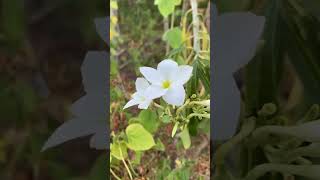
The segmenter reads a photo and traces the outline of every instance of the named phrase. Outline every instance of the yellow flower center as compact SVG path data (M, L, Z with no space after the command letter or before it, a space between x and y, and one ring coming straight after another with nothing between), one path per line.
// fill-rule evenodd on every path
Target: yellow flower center
M167 81L163 81L162 86L164 89L168 89L170 87L171 83L170 81L166 80Z

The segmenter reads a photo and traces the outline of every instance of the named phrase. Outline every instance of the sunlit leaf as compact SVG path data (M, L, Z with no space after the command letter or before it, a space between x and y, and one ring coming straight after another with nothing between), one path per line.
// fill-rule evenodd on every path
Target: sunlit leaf
M144 129L142 125L138 124L130 124L126 129L126 133L128 140L128 144L127 144L129 148L135 151L144 151L152 148L155 144L154 140L151 134L145 129Z
M176 48L180 47L181 46L183 42L182 37L182 32L180 28L176 27L174 28L169 30L164 34L163 39L168 42L171 47L175 49Z
M188 128L186 127L179 135L182 141L183 145L185 149L189 149L191 145L191 141Z
M155 0L155 5L157 5L159 10L162 15L162 16L166 17L172 13L174 12L175 6L179 5L181 2L181 0Z
M126 142L119 142L121 143L116 142L112 144L110 148L110 152L112 156L113 156L119 160L121 160L127 158L128 154L127 153L127 147L125 143Z

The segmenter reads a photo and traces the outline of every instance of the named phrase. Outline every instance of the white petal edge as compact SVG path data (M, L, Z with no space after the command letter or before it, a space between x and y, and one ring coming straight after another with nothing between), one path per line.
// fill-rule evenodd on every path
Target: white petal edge
M186 94L183 86L181 85L177 85L179 86L174 86L167 91L163 98L167 103L172 105L179 106L183 105L185 98Z
M174 77L174 82L178 84L178 85L182 85L188 82L190 79L192 75L193 67L188 65L182 65L180 66L179 66L178 70Z
M135 99L133 99L131 100L125 105L123 109L125 109L138 104L140 103Z
M159 86L162 81L163 79L162 75L156 70L156 69L148 67L141 67L140 70L141 73L145 78L146 79L151 83L154 84L158 84Z
M137 78L135 83L136 89L138 92L141 92L146 90L150 85L146 79L144 78Z

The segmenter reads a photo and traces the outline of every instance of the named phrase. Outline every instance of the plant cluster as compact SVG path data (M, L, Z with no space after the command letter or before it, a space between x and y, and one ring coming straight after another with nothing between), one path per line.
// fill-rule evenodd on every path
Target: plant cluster
M209 137L210 117L210 42L207 26L204 24L205 17L200 15L197 1L183 1L179 0L165 1L157 0L154 2L163 18L164 26L164 35L160 38L164 41L165 59L158 64L156 69L144 66L138 68L143 77L138 77L135 82L135 93L128 93L113 88L116 97L121 97L122 93L127 98L112 98L121 103L114 103L111 107L111 130L116 126L113 121L117 110L124 109L125 116L129 119L125 126L116 131L111 131L110 156L110 172L115 179L128 178L133 179L142 175L138 170L144 155L154 152L160 152L165 153L168 149L163 141L168 137L170 142L180 143L183 151L189 149L192 145L192 136L199 136L200 131L206 133ZM181 156L174 159L175 168L172 168L172 160L163 158L154 169L156 172L146 178L169 179L190 179L192 176L191 170L192 164L192 159ZM119 74L118 65L115 65L112 77L116 79L122 79ZM141 110L137 116L129 112L134 108L128 108L137 105ZM111 54L111 60L116 64L118 63L116 54ZM112 46L116 49L122 43L118 41L118 46ZM191 6L189 11L187 7ZM127 171L123 172L123 168ZM169 128L169 130L162 131Z

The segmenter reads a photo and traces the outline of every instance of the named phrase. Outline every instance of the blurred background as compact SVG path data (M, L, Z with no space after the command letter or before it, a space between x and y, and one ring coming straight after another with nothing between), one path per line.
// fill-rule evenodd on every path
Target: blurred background
M236 0L216 0L219 15L226 13L231 13L241 11L249 11L257 15L265 16L266 20L265 28L254 57L249 64L244 67L234 74L236 80L242 96L241 113L240 122L238 122L238 133L248 117L256 117L256 128L270 125L281 126L294 126L306 122L320 119L319 108L320 98L319 94L320 86L320 55L319 51L320 45L319 37L320 23L319 9L320 5L319 1L315 0ZM249 138L236 145L228 158L228 167L225 172L224 176L228 179L226 174L230 172L235 176L242 177L259 165L266 163L278 163L294 165L305 165L301 162L293 162L279 161L285 154L294 150L295 148L307 146L310 142L306 142L296 145L285 144L288 137L271 142L272 138L268 138L269 141L257 147L253 148ZM318 173L318 169L313 172L299 174L295 173L266 173L257 178L262 180L277 179L310 179L302 176L312 176ZM316 167L319 162L317 157L305 155L300 157ZM261 117L262 109L266 111L266 104L271 105L270 112L273 111L266 117ZM219 147L224 142L212 142ZM275 149L271 152L266 150L269 146ZM277 155L278 159L273 156L275 152L283 152ZM212 162L211 170L214 170L214 162ZM211 150L216 151L216 147ZM314 150L316 153L320 150ZM312 126L311 129L317 126Z
M7 180L27 180L100 179L105 179L106 170L106 163L104 159L106 152L89 149L88 138L77 139L41 153L41 149L44 143L55 129L70 117L69 107L76 100L84 95L80 69L82 62L87 51L92 50L104 50L109 49L97 34L94 23L94 18L109 16L109 3L103 0L54 0L0 0L0 123L0 179Z

